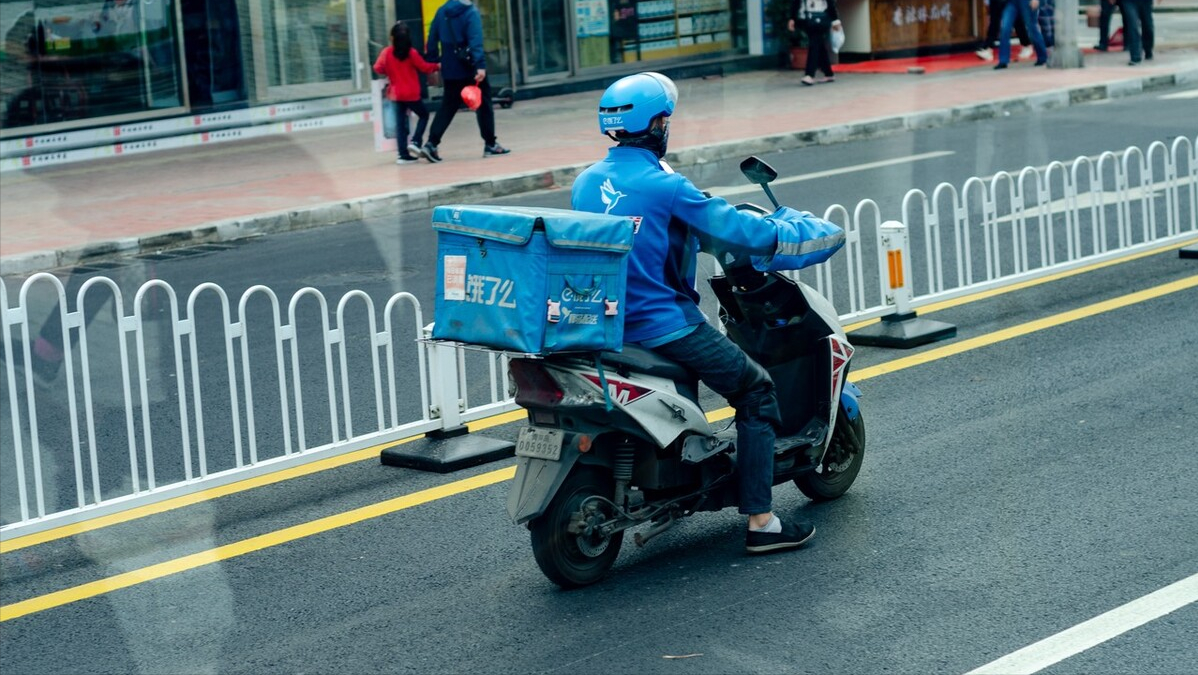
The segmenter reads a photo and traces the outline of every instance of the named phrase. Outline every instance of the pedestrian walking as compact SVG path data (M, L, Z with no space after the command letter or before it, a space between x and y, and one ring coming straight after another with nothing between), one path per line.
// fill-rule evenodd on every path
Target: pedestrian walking
M1050 50L1055 47L1055 0L1040 0L1040 6L1037 13L1038 24L1046 49Z
M1153 0L1121 0L1121 7L1125 46L1129 54L1130 60L1128 65L1133 66L1138 65L1142 59L1152 60L1154 44L1154 26L1152 6Z
M805 74L801 81L805 85L814 85L817 81L813 78L818 70L825 74L820 83L829 83L834 81L830 41L832 32L844 30L839 17L835 0L792 0L791 11L791 18L788 22L788 30L795 31L796 25L806 33L808 46L807 60L805 66Z
M1099 12L1098 21L1099 37L1098 42L1093 48L1099 51L1106 52L1110 46L1110 31L1111 19L1115 11L1120 5L1120 0L1099 0Z
M1044 66L1047 62L1047 50L1038 26L1037 12L1040 4L1040 0L1009 0L1004 8L1000 27L999 62L993 67L997 70L1007 68L1010 60L1010 35L1017 15L1021 17L1030 36L1036 57L1035 66Z
M999 33L1004 8L1008 5L1008 0L990 0L988 4L988 19L985 43L974 53L984 61L993 61L995 57L994 50L1000 46ZM1019 57L1022 61L1030 58L1034 52L1026 27L1021 17L1017 16L1013 25L1013 29L1022 47ZM1007 34L1009 39L1010 29Z
M390 34L391 45L381 51L373 67L374 71L388 78L387 97L396 103L398 164L417 162L421 153L420 149L430 114L423 103L418 72L431 73L441 68L438 64L428 63L412 45L409 28L404 22L398 21L392 27ZM409 137L409 112L418 118L414 132Z
M499 144L496 138L491 88L487 77L481 18L478 10L471 0L447 0L436 12L430 26L427 47L428 59L441 62L444 89L440 106L433 120L428 141L421 149L421 154L432 163L442 161L438 148L443 136L463 102L461 96L463 88L476 83L481 93L481 102L475 115L484 145L483 157L507 154L511 150Z

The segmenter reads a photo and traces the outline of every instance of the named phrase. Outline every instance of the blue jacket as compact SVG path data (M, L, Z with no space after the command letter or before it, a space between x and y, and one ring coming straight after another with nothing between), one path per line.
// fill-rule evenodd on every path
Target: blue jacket
M442 77L446 80L469 80L473 81L476 69L486 69L481 17L473 2L466 3L460 0L447 0L436 12L430 25L426 55L429 61L440 61ZM475 67L470 67L455 55L455 47L463 41L469 46Z
M575 210L629 216L636 223L634 244L629 257L624 341L633 343L649 341L704 322L695 285L697 254L700 250L719 256L723 252L752 253L754 266L763 270L797 269L829 259L844 243L844 230L829 222L785 207L765 218L738 211L723 198L706 196L681 174L665 172L653 152L633 147L613 147L604 160L589 167L575 180L572 190L572 206Z

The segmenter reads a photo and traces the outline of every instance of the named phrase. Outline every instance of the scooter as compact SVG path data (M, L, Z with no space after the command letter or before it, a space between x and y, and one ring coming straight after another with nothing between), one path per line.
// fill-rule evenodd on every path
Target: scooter
M730 420L722 429L710 424L698 401L698 383L681 365L629 343L620 352L570 353L515 358L509 363L517 404L527 409L529 425L521 430L516 444L517 470L506 507L514 522L529 527L534 558L547 578L565 589L597 583L611 568L621 549L625 530L647 524L633 536L639 547L674 525L681 518L702 511L716 511L737 505L735 428ZM722 273L709 280L719 304L719 318L730 338L772 374L784 422L775 443L774 485L792 481L804 495L817 502L843 496L861 469L865 439L860 390L846 379L853 352L831 304L813 288L777 272L757 272L746 257L721 260ZM777 208L777 202L768 185L778 174L761 160L751 156L740 165L745 177L761 186ZM736 207L763 216L770 212L747 202Z

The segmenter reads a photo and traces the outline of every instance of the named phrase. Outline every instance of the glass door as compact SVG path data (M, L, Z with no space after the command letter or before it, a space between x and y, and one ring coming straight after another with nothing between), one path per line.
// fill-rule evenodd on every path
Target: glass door
M519 18L521 61L526 80L547 79L568 74L572 71L571 56L570 24L568 20L566 0L521 0Z
M364 12L358 0L258 0L252 5L257 7L263 40L255 42L255 58L260 97L265 94L271 98L313 95L335 95L365 87L362 67L369 68L362 53L366 41ZM261 91L264 83L269 93Z

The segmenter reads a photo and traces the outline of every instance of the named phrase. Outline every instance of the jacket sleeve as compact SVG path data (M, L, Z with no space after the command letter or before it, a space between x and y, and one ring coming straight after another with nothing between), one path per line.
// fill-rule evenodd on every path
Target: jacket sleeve
M791 0L789 11L788 18L797 22L799 15L799 13L803 0ZM775 29L777 30L781 30L781 26Z
M831 21L838 21L839 19L838 11L837 7L836 0L827 0L828 6L828 16Z
M474 64L476 70L480 69L485 70L486 66L484 45L482 29L481 17L477 9L467 12L468 20L466 28L467 36L467 41Z
M684 177L678 176L679 184L675 192L673 215L686 223L699 240L700 250L712 254L722 265L725 261L724 254L749 254L751 264L760 271L773 271L802 268L825 261L844 245L844 231L838 226L811 214L784 207L765 217L741 211L722 198L706 196Z
M770 256L777 250L777 240L776 229L768 221L750 213L737 211L734 206L721 197L707 197L687 179L679 174L673 174L677 183L671 210L673 216L687 225L699 241L700 250L712 254L721 260L724 253Z
M385 61L391 47L385 47L380 53L373 66L374 72L380 75L385 75Z
M443 13L439 8L435 14L429 28L428 38L425 47L425 55L427 59L432 62L440 62L440 37L441 25L443 21Z
M416 49L413 48L410 53L409 57L415 66L420 72L427 73L433 72L439 69L439 64L430 63L423 58Z
M775 224L777 235L777 247L772 254L764 256L752 256L751 261L755 269L762 271L796 270L826 261L845 244L844 230L832 222L819 218L808 212L800 212L787 207L782 207L765 219Z

